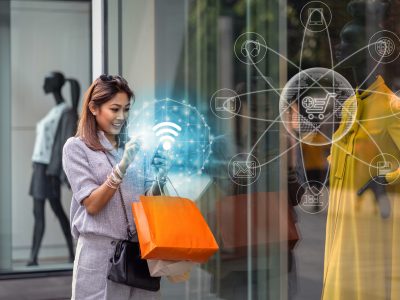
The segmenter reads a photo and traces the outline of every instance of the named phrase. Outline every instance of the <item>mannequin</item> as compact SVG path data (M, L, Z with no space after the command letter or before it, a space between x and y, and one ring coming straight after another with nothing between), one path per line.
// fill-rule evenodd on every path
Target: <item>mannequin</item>
M395 104L400 101L385 83L383 67L373 68L377 64L366 50L351 57L341 66L352 69L357 86L356 95L348 100L357 101L356 121L343 138L333 144L331 149L330 194L327 221L322 299L400 299L400 284L398 280L400 273L400 217L400 199L399 170L394 161L400 159L400 121L397 116L400 111ZM384 13L388 6L386 2L377 1L371 2L353 1L348 4L349 13L353 16L353 20L344 26L340 34L341 42L337 49L337 57L341 61L368 43L370 36L381 30L379 20L370 21L377 16L383 19ZM388 154L395 159L388 162L395 167L385 175L379 174L377 165L373 160L382 153ZM343 122L334 134L340 136L346 128L342 125L349 117L343 109ZM371 10L375 13L367 21L366 12ZM394 68L392 63L384 67Z
M372 59L368 52L368 49L352 56L351 55L368 44L370 37L376 32L382 30L378 20L374 20L378 23L373 24L370 19L366 17L367 10L373 10L375 17L384 18L385 11L388 11L388 3L381 1L375 1L368 5L365 1L353 0L348 4L348 12L353 16L353 20L346 24L342 29L340 35L340 43L336 46L335 51L336 57L338 61L345 60L341 64L341 68L350 68L353 74L353 78L359 91L364 90L374 82L378 74L382 74L383 70L382 64L376 68L377 62ZM348 57L348 59L343 60Z
M369 23L369 30L366 27L366 17L365 13L367 9L367 4L363 1L352 1L348 7L349 12L354 16L354 20L345 25L341 33L341 42L337 47L336 52L338 60L342 60L349 56L356 51L366 45L368 41L367 37L370 35L368 31L378 31L382 29L379 25L374 26ZM379 74L383 74L384 70L383 65L379 64L371 59L368 54L352 56L350 60L346 60L342 67L352 69L353 77L357 86L358 93L362 93L366 89L373 84ZM358 191L359 196L368 189L372 190L380 206L381 214L385 217L389 215L390 209L384 186L387 182L384 176L377 176L372 178L362 187ZM388 3L382 1L378 1L373 4L369 4L374 8L373 10L378 17L384 15L388 8Z
M45 200L48 199L52 209L59 221L68 246L69 256L69 262L73 262L74 256L72 238L68 219L63 209L61 202L60 187L61 183L67 183L65 174L63 173L61 164L62 152L62 148L66 140L71 136L75 134L78 117L77 112L77 108L79 100L79 83L73 79L66 79L62 73L58 72L51 72L44 80L43 90L47 94L51 93L53 95L56 105L37 125L37 132L34 151L32 158L33 164L33 172L30 189L30 194L33 198L34 202L33 209L35 223L34 224L31 254L27 266L33 266L38 265L38 256L45 229ZM72 107L68 107L61 93L61 89L67 80L71 83Z

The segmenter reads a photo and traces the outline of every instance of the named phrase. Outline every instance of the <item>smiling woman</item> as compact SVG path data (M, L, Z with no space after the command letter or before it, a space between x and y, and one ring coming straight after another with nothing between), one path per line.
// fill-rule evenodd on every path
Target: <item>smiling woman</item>
M120 76L110 76L102 75L94 81L85 94L81 119L76 136L68 139L63 150L63 165L71 186L73 194L71 205L71 226L73 237L78 240L74 265L72 289L72 299L154 299L159 297L159 292L143 290L116 283L107 279L111 266L110 258L114 252L118 240L130 239L137 242L136 231L132 215L126 213L126 208L131 206L132 202L139 201L139 196L149 193L153 195L159 194L164 182L158 180L159 184L154 180L151 164L155 166L157 179L161 176L166 176L165 171L160 174L160 169L166 170L167 161L162 158L154 162L150 160L152 156L141 150L141 140L138 138L127 141L126 124L133 94L126 80Z
M77 136L83 137L88 147L94 150L106 150L99 142L97 138L97 130L101 129L114 148L119 143L122 147L126 142L127 136L125 133L126 125L125 121L128 116L130 105L130 99L134 98L134 94L128 85L125 79L120 76L110 76L102 75L95 80L86 92L85 99L83 106L84 108L78 128Z

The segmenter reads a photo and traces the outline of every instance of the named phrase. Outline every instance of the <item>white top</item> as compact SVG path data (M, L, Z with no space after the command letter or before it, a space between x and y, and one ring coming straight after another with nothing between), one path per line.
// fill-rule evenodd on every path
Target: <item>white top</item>
M36 126L36 138L32 157L32 161L45 164L49 164L51 158L53 143L54 143L56 131L62 114L68 106L64 101L51 109L44 118L40 120Z

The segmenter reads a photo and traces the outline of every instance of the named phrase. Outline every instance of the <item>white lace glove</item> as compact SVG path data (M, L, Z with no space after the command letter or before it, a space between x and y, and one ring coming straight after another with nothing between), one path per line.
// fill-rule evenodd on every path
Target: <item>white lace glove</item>
M135 137L137 138L133 138L128 142L125 145L123 156L119 164L118 163L119 168L124 175L126 171L129 166L134 160L136 155L139 151L141 147L142 143L142 137Z

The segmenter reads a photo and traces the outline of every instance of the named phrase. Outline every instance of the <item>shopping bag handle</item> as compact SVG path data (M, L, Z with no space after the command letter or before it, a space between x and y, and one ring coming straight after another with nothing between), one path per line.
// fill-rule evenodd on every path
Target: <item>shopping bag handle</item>
M174 190L177 196L177 197L181 198L181 197L178 192L174 185L173 184L171 180L168 176L166 176L166 180L169 181L169 182ZM161 188L160 183L158 178L156 178L156 180L158 185L159 191L160 189L160 194L165 196L164 190L162 189Z

